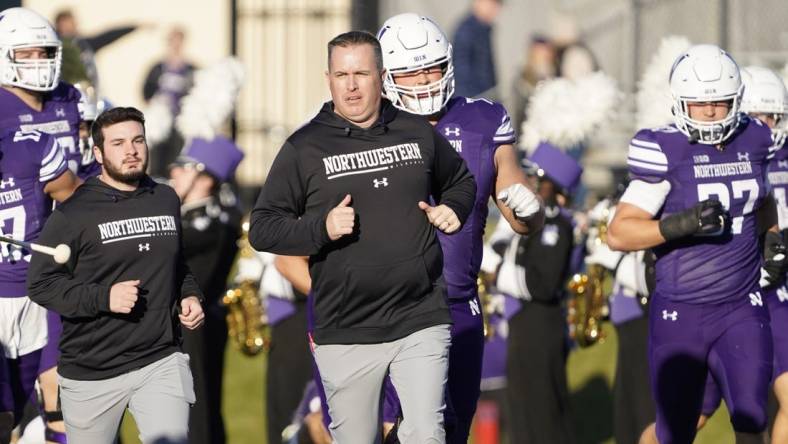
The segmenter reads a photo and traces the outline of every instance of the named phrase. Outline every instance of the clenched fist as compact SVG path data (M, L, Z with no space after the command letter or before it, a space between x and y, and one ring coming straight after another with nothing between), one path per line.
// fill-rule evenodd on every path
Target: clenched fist
M461 223L453 210L445 205L438 205L433 207L422 201L421 200L418 204L419 208L424 211L430 223L445 233L450 234L456 231L461 227Z
M328 213L326 220L326 228L330 239L334 241L345 235L351 234L353 232L355 221L355 214L354 209L350 206L351 200L350 194L347 194L341 202Z
M505 205L512 210L516 218L520 220L525 220L539 212L540 206L539 200L533 192L525 186L519 183L515 183L500 192L497 197Z
M130 280L116 283L110 288L109 303L110 312L126 314L130 313L135 305L138 298L139 291L138 286L141 280Z
M203 322L204 318L204 314L202 306L199 300L196 296L189 296L182 299L180 303L181 307L179 318L182 325L191 330L198 328Z

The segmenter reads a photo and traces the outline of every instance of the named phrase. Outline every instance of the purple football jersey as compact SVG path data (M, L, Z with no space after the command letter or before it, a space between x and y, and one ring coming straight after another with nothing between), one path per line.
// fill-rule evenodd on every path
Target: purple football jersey
M483 99L470 99L462 97L454 97L448 102L445 113L436 125L436 131L446 138L465 161L477 184L475 205L460 232L448 235L438 231L438 237L444 254L444 264L443 271L449 298L458 299L466 299L476 296L477 290L476 282L482 258L483 235L488 213L487 203L494 190L496 174L494 159L497 146L514 143L515 137L508 114L502 105Z
M788 201L787 197L788 189L788 145L777 149L769 165L768 179L777 205L778 223L780 230L788 229Z
M668 181L671 187L661 210L662 216L682 211L706 199L718 199L730 214L731 222L722 234L715 236L692 236L664 244L654 249L658 258L656 266L656 293L670 300L691 303L714 303L743 298L757 287L761 262L755 216L768 192L767 167L772 143L769 129L759 121L743 116L738 130L721 151L710 145L690 144L686 136L673 126L642 130L635 135L629 146L628 164L632 179L653 182Z
M27 132L18 131L14 133L7 133L0 138L0 225L3 235L26 241L35 241L52 209L52 201L44 191L46 184L63 174L67 169L64 152L54 137L37 131ZM27 249L6 243L0 243L0 297L20 297L27 295L26 278L31 252Z
M68 168L83 179L99 173L99 168L92 156L87 156L84 160L79 148L79 125L80 119L78 107L80 92L70 84L61 81L56 89L46 94L44 100L43 107L40 112L31 108L15 95L7 90L0 87L0 127L3 132L30 131L37 131L54 136L64 151Z

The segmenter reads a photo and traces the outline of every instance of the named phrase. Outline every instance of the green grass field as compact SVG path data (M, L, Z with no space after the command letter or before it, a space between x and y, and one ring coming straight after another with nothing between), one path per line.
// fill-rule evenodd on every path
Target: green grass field
M586 349L576 349L570 355L568 365L568 378L570 386L576 433L580 444L613 443L612 404L611 390L615 366L617 339L614 329L607 323L605 330L607 337L605 342ZM227 428L228 442L232 444L266 444L263 394L266 365L265 355L251 358L242 355L232 347L228 347L226 357L226 375L224 383L224 416ZM723 406L711 419L695 441L700 444L733 444L734 440L727 413ZM124 444L139 443L133 420L127 415L122 431Z

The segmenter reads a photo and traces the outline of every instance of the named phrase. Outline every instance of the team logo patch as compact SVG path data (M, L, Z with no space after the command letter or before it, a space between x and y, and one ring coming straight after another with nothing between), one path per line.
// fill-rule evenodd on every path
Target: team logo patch
M749 294L750 302L752 306L763 306L763 302L762 297L759 291L755 291L757 292L751 293Z
M677 321L678 316L678 312L675 310L671 311L673 312L669 312L666 310L662 310L662 316L663 320L670 320L674 322Z
M460 137L460 127L458 126L448 126L444 128L444 135L447 137L453 136L454 137Z

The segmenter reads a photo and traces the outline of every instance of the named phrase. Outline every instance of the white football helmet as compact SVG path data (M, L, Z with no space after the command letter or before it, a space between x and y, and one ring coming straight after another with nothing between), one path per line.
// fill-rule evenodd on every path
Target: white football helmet
M62 57L62 45L51 24L43 17L30 9L15 7L0 12L0 84L13 86L36 91L50 91L55 89L59 81ZM47 50L48 57L44 59L17 60L14 51L27 48L43 48Z
M452 48L446 36L437 25L429 18L412 13L405 13L391 17L383 24L377 36L382 48L383 62L386 72L383 83L386 96L397 108L420 115L430 115L441 111L454 93L454 78L452 58ZM443 66L443 74L440 80L424 85L410 87L397 85L394 80L394 75L414 72L435 66Z
M772 70L756 66L750 66L741 69L742 80L745 87L741 103L741 111L750 114L770 114L775 121L775 125L772 129L772 138L776 146L781 146L785 141L788 129L786 119L788 112L788 90L782 79Z
M717 145L729 138L735 131L740 120L739 111L743 86L737 64L728 54L717 46L704 44L693 46L679 56L674 63L670 75L670 88L673 100L673 112L677 128L692 140L702 144ZM690 117L687 104L695 102L718 102L721 101L731 101L731 106L728 114L721 120L709 122L697 120Z

